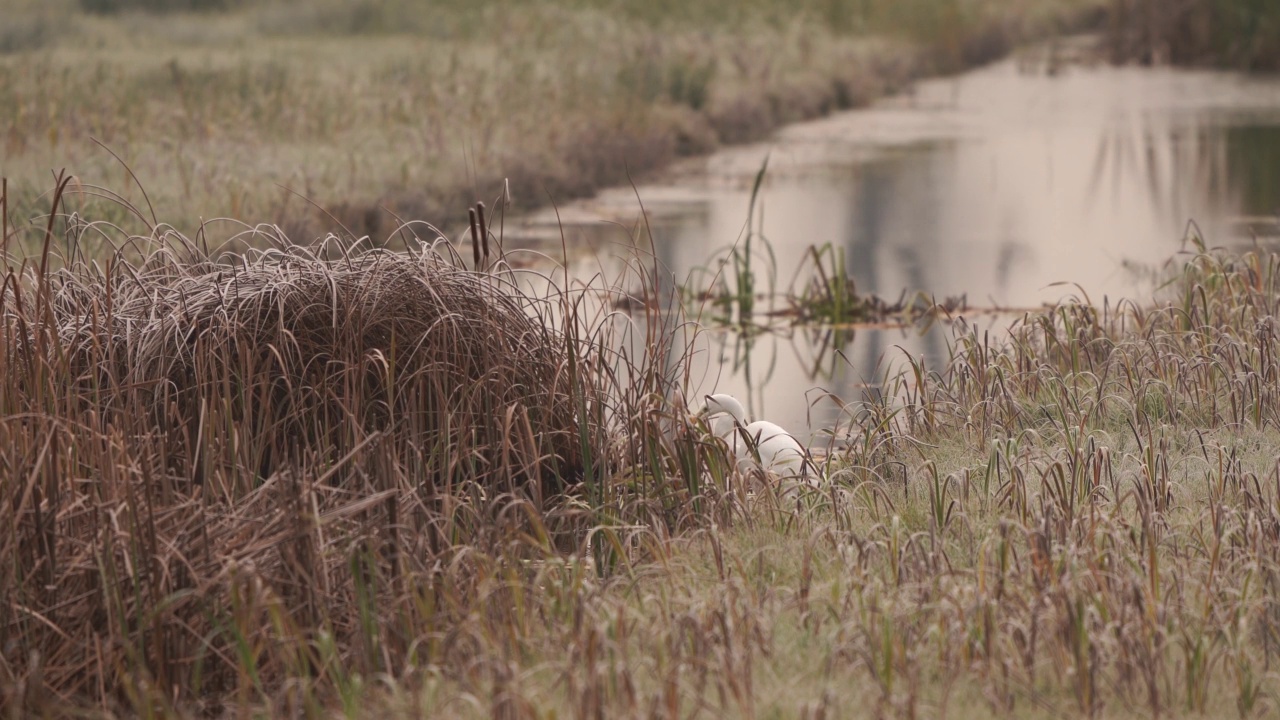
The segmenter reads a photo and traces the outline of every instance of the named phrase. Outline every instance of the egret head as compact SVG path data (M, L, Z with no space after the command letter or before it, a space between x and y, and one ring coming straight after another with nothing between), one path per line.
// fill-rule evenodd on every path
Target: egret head
M721 414L725 414L731 417L736 422L741 425L747 424L746 412L740 401L728 394L706 395L705 413L710 417Z

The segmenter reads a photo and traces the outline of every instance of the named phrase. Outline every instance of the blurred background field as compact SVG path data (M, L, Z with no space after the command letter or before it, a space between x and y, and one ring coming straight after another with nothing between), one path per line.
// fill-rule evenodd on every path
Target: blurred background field
M191 232L202 218L272 219L297 240L322 234L334 223L293 193L315 200L357 235L385 236L397 224L390 213L443 224L460 221L469 202L497 197L506 181L517 209L568 199L645 174L676 157L761 138L781 124L863 104L923 73L948 71L997 57L1018 40L1098 21L1097 0L939 0L632 2L613 0L507 1L308 0L249 3L232 0L3 0L5 22L0 23L0 171L10 180L13 217L30 217L44 205L35 198L51 186L51 172L65 167L84 184L132 188L124 169L96 140L133 168L159 214ZM124 212L113 206L98 208L99 217Z

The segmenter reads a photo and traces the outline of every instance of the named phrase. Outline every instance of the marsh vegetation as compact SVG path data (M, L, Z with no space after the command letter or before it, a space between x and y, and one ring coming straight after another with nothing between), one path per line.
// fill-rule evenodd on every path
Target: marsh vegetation
M893 305L868 296L842 247L811 245L789 287L777 283L754 208L765 170L755 174L744 237L693 278L672 278L644 221L632 226L621 273L584 279L550 264L531 269L512 261L498 216L476 198L577 194L666 160L872 96L922 71L957 67L1090 8L1081 3L641 3L443 3L428 17L408 3L91 2L17 8L24 23L57 22L57 32L0 36L6 180L0 193L0 716L281 717L1272 717L1280 707L1280 255L1262 246L1220 250L1192 230L1149 298L1095 301L1083 293L979 327L961 305L922 293ZM884 318L944 329L942 354L888 356L856 397L818 397L840 411L806 484L782 483L740 458L698 415L697 336L723 324L746 336L778 322L831 334ZM72 158L52 190L32 171L49 157ZM450 239L435 214L468 215L470 231ZM121 42L121 30L165 36L143 52Z
M501 263L477 272L438 238L406 254L356 247L297 247L259 227L266 250L218 257L160 225L149 235L109 239L152 249L139 263L84 264L74 251L87 237L120 231L53 213L39 261L6 270L0 357L2 379L0 551L11 560L0 577L0 681L9 713L58 714L80 705L107 714L180 715L230 712L487 716L714 715L1047 716L1230 714L1257 718L1275 711L1280 630L1280 466L1276 462L1280 257L1263 251L1228 255L1197 245L1156 302L1097 306L1072 301L1024 317L996 337L956 322L944 364L908 358L880 381L881 392L850 405L838 448L820 459L822 483L785 493L738 463L688 411L680 349L669 347L679 316L652 310L644 323L619 323L581 288L536 299L520 292ZM609 334L644 329L640 338L618 343ZM634 279L656 286L640 261Z

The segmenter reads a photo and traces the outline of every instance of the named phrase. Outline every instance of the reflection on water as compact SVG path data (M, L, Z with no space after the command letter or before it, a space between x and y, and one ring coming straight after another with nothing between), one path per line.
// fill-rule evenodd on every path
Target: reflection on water
M1276 215L1280 210L1280 150L1280 124L1250 124L1225 128L1227 180L1232 183L1242 213L1246 215L1268 217L1274 233Z
M1230 242L1233 231L1273 232L1280 199L1280 82L1229 74L1134 68L1068 67L1053 75L1026 71L1026 63L1009 61L956 78L922 83L913 93L873 107L787 128L770 143L726 150L684 168L668 185L640 187L657 258L681 280L744 236L751 181L767 156L770 169L762 192L763 232L776 259L776 287L789 283L808 245L830 243L842 248L859 288L891 299L920 289L938 298L964 294L971 306L1027 308L1069 297L1148 297L1158 268L1180 250L1191 219L1213 243ZM834 419L836 402L823 399L825 393L846 402L855 400L906 352L938 362L945 352L945 327L921 334L911 330L862 329L838 334L796 330L795 337L742 337L710 332L699 336L703 390L717 389L750 399L752 412L793 428L826 426ZM570 245L610 255L611 242L623 246L639 223L637 192L627 188L563 210ZM544 215L526 226L531 239L549 224ZM599 270L595 255L577 265L582 272Z

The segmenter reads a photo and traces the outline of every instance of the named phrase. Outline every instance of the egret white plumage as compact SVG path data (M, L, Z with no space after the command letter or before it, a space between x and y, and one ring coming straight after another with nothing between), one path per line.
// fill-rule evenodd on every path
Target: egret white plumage
M728 394L706 395L704 411L712 432L725 441L738 459L739 464L757 461L764 470L780 474L798 474L804 471L808 460L807 450L789 433L779 425L763 420L748 422L746 411L740 401Z

